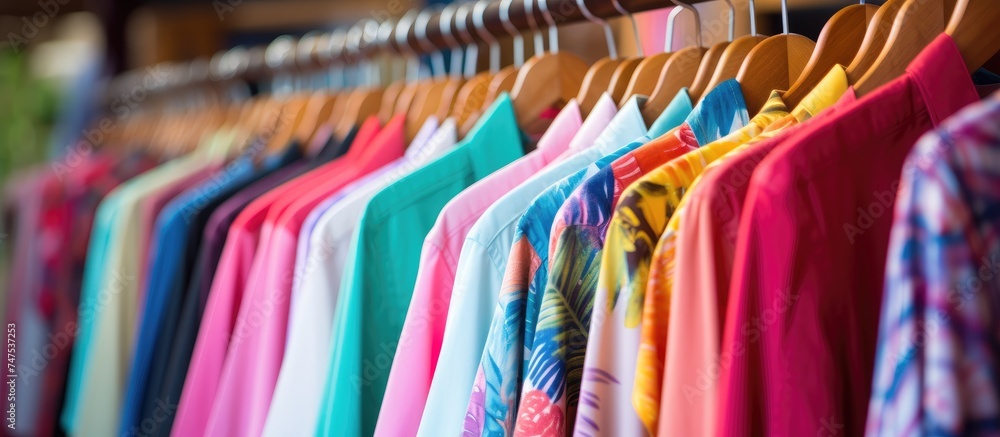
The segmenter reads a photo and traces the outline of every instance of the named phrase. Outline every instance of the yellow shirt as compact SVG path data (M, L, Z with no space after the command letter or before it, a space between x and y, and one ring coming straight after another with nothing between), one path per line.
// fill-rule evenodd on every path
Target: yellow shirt
M646 279L654 248L659 236L687 187L706 165L758 134L773 121L789 114L778 94L772 94L763 110L744 127L718 140L675 159L643 176L624 190L609 223L598 282L599 289L607 295L609 317L605 323L592 323L588 352L592 352L590 343L597 342L594 350L602 350L602 354L629 358L606 363L602 370L617 377L621 384L602 396L602 402L625 402L631 398L639 420L647 430L656 430L655 420L658 403L648 402L645 395L647 387L642 386L643 393L636 393L632 387L633 380L639 381L633 357L648 353L638 348L640 337L640 323L644 318ZM610 393L615 400L604 399ZM637 419L621 418L623 422Z

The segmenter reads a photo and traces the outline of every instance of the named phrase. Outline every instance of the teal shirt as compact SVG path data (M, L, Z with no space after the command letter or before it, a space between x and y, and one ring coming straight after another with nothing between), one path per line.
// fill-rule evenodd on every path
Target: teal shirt
M64 430L73 430L84 369L85 358L88 354L93 328L93 322L97 308L97 300L112 227L112 223L124 188L120 186L107 195L98 207L93 224L87 252L87 261L85 265L76 330L76 337L73 354L71 356L64 406L61 413L60 422Z
M472 184L523 155L522 141L509 96L504 94L492 105L465 139L451 152L394 183L375 195L367 206L352 240L351 255L347 264L333 324L332 354L316 436L360 436L373 434L391 366L415 283L423 241L446 203Z
M650 138L654 139L680 125L684 122L693 109L693 103L690 97L688 88L684 87L675 96L670 103L651 125L650 130Z

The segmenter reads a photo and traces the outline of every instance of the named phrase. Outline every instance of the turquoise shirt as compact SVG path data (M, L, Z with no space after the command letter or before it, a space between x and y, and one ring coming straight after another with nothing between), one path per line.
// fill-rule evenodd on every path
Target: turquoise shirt
M347 264L333 324L332 357L316 432L318 436L360 436L373 434L394 355L415 283L423 241L446 203L472 184L523 155L522 139L509 95L504 94L492 105L465 139L446 155L394 183L375 195L368 204L352 240L351 255Z
M693 110L693 103L690 97L688 88L685 87L680 90L670 103L651 125L649 137L654 139L682 124Z

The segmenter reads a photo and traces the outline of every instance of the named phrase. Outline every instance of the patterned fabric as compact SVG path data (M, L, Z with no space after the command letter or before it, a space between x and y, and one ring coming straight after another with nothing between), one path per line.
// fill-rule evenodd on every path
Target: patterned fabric
M712 244L702 244L702 239L723 240L734 237L740 214L735 208L717 207L703 210L693 206L700 215L693 219L689 215L688 205L699 205L701 197L730 195L749 180L743 176L760 160L749 156L764 148L771 149L766 144L828 107L845 94L848 84L845 69L838 65L808 94L790 114L768 125L761 134L711 163L692 183L668 222L653 255L647 286L634 400L644 388L649 400L659 403L659 416L670 420L659 420L658 434L666 436L679 435L714 435L715 413L715 380L698 376L701 370L710 367L718 354L725 307L725 299L711 282L724 267L711 264L728 256L730 269L733 248L716 250ZM732 221L734 230L728 234L710 226L702 227L702 221ZM723 180L713 177L713 173L731 163L733 173ZM705 283L692 284L691 277L709 277ZM643 386L640 382L641 378L655 381Z
M888 254L874 381L868 413L866 436L929 435L948 436L1000 434L1000 321L997 317L1000 292L1000 168L1000 92L965 109L922 138L907 159L898 194Z
M576 156L595 153L589 164L558 182L534 198L517 223L512 248L509 253L501 286L469 401L462 434L468 436L489 435L511 435L514 431L524 372L532 350L533 330L545 284L548 276L549 232L559 208L580 183L628 152L649 141L648 134L640 108L641 98L631 98L618 112L601 132L598 138ZM690 110L682 107L679 111Z
M533 350L533 329L540 305L540 299L548 273L548 245L549 229L562 203L581 182L642 143L634 143L561 181L537 197L519 220L512 249L509 256L501 290L474 385L467 419L482 424L482 435L506 435L513 432L525 368ZM477 434L477 427L466 429L466 433Z
M37 369L43 374L43 384L34 435L53 435L56 425L72 348L71 344L77 328L80 292L86 260L88 239L98 205L105 196L121 183L154 167L155 161L141 154L132 154L122 158L107 156L96 156L77 170L64 172L61 177L65 192L65 202L54 212L67 218L61 239L51 240L47 238L40 241L57 241L63 243L55 245L61 253L59 262L48 266L55 266L56 270L46 270L43 277L57 280L50 295L44 291L39 297L39 303L50 320L47 331L55 345L60 346L57 353L47 361L44 369ZM61 171L56 167L57 178Z
M612 210L623 190L644 174L669 161L717 139L747 124L747 114L738 83L733 80L724 83L707 95L682 125L670 133L624 156L583 183L561 207L551 231L549 276L538 317L533 330L535 350L531 355L522 392L515 435L536 435L541 429L572 432L578 403L593 410L599 400L586 396L580 401L584 362L592 313L596 309L595 298L602 250ZM594 375L604 380L613 380L612 375ZM590 426L592 418L585 416L579 419Z
M611 432L622 435L636 435L644 428L650 434L655 433L657 423L662 355L656 351L639 347L640 334L651 335L647 326L640 324L645 319L662 321L663 300L660 294L646 295L646 284L653 248L689 185L707 164L757 135L770 123L789 113L776 91L750 123L718 140L673 160L636 181L626 189L612 216L608 227L596 295L596 317L591 325L584 369L584 394L595 401L590 407L582 407L577 426L584 433Z

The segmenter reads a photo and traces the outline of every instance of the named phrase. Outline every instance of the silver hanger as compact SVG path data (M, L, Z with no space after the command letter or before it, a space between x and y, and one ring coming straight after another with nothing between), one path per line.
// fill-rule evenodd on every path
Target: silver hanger
M426 34L431 16L435 12L436 8L425 8L419 12L414 25L414 31L417 43L424 50L429 53L431 61L433 77L438 78L445 76L445 63L443 53L434 46L427 38Z
M549 49L551 53L558 53L559 49L558 34L558 28L552 15L548 8L547 0L539 0L539 6L548 25L549 37Z
M457 23L452 23L456 13L457 5L451 4L444 7L441 12L439 21L439 25L442 30L442 35L451 49L451 59L449 65L449 76L456 79L462 77L462 57L461 42L453 35L453 25L457 27Z
M534 0L524 0L524 8L529 26L532 30L533 34L534 45L533 50L534 50L533 55L539 55L543 53L545 49L544 46L544 39L534 15Z
M520 31L510 23L510 7L514 0L502 0L500 11L500 15L501 23L504 28L513 38L514 56L514 67L519 68L524 64L524 38Z
M696 47L702 47L702 41L701 22L700 15L695 7L689 4L683 3L679 0L670 0L676 5L675 10L681 9L685 9L691 12L694 16ZM673 36L672 21L668 33L668 37L669 45L666 50L672 50L672 38Z
M590 21L595 23L601 25L604 31L609 54L609 58L614 60L618 59L617 50L613 34L613 30L608 22L602 18L595 16L590 12L585 3L585 0L577 0L577 4L584 16L586 18Z
M631 22L634 36L636 43L637 52L637 56L642 57L644 56L644 52L638 27L637 22L635 18L632 13L626 10L621 4L619 0L612 0L613 5L618 12L624 16L627 16Z
M483 1L477 1L473 7L473 22L478 34L489 44L490 66L490 71L495 74L500 70L500 45L498 40L486 28L484 22L484 16L488 3Z

